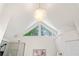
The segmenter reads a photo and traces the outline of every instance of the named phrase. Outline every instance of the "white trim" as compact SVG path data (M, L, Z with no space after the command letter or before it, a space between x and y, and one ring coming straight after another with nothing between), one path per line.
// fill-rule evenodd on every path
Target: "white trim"
M57 31L53 29L48 25L44 23L41 23L41 25L42 25L50 31L52 32L52 30L57 32Z
M41 35L41 23L39 21L38 25L39 27L38 31L39 29L39 33L38 33L40 37Z
M32 24L28 26L24 32L28 33L30 31L38 25L37 22L33 22Z
M47 21L43 21L44 25L45 24L49 27L51 28L49 29L52 29L58 32L59 32L59 30L53 26L50 25Z
M50 24L46 21L43 21L43 22L47 27L48 25L48 29L51 31L54 30L58 33L57 34L56 36L60 35L61 33L62 32L55 27ZM49 29L49 28L50 28L51 29Z
M39 25L42 25L46 28L51 32L53 33L53 31L57 32L57 36L58 34L58 30L54 27L49 26L51 25L47 25L49 24L45 21L41 22L33 22L28 28L27 26L26 33L27 33L37 26L39 26L39 30L37 31L39 31L38 35L41 36L40 30L41 32L41 26Z

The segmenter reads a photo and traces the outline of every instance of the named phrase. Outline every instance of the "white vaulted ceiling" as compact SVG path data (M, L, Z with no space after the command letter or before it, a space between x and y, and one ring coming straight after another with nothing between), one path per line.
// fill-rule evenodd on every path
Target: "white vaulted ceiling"
M63 4L65 3L61 4L62 3L58 4L60 3L56 4L57 3L48 4L44 3L46 4L40 4L41 8L44 8L47 12L47 16L45 20L46 21L52 26L53 26L58 30L61 32L65 31L69 31L75 29L74 24L75 23L78 30L79 24L79 4L66 4L68 3ZM32 24L32 23L36 21L34 18L34 12L37 7L38 9L38 4L29 4L25 3L27 4L8 4L6 5L5 3L5 8L7 8L5 14L6 15L9 20L10 18L10 20L7 27L4 37L9 37L7 38L11 37L14 37L16 35L23 34L27 27ZM9 15L6 14L7 12L8 14ZM4 19L6 20L5 17Z

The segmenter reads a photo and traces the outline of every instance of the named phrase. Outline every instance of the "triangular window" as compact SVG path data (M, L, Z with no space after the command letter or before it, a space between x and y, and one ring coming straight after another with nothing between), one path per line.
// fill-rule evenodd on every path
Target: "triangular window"
M50 29L47 25L43 24L39 24L33 28L29 31L24 34L24 36L54 36L58 33L54 30L50 31Z

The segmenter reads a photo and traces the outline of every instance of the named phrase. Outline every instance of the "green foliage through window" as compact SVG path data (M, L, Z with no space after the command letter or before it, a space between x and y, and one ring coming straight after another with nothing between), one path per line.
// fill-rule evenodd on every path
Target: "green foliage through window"
M24 34L24 36L38 36L38 25L37 27L28 32L29 33Z

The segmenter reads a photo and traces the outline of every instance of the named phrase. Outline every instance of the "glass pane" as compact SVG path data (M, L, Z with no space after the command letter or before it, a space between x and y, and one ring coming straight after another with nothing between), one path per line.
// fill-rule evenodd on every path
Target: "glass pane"
M52 34L50 31L41 25L41 36L51 36Z
M38 36L38 26L36 27L29 32L23 35L26 36Z

